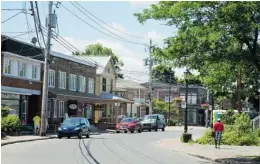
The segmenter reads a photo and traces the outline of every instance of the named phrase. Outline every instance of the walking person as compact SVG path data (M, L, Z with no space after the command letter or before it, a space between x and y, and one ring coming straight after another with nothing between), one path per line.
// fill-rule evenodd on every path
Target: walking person
M220 150L220 145L222 137L222 132L224 131L224 127L223 123L222 123L220 118L218 118L216 123L214 124L213 128L215 135L214 137L215 141L215 148L219 148Z
M40 120L41 119L38 112L37 112L35 116L33 117L34 127L34 134L37 135L39 134Z

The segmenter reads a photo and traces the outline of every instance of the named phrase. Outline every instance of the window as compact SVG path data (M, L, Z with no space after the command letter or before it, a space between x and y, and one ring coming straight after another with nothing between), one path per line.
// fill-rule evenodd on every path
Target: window
M59 88L62 89L66 89L66 81L67 83L66 76L66 72L63 72L59 71Z
M21 77L25 77L26 75L26 63L24 63L19 61L18 64L18 75Z
M165 95L165 102L169 102L169 98L170 100L171 103L172 101L172 95L168 96L170 95Z
M48 111L47 110L48 118L50 118L51 112L51 100L48 100L48 107L47 109Z
M65 106L65 102L63 101L59 101L59 118L63 117L64 115Z
M70 74L69 81L69 89L75 91L76 91L77 85L76 81L77 79L76 78L77 76L73 74Z
M102 104L101 107L102 113L102 117L106 117L106 110L107 112L106 106L107 108L106 104Z
M54 112L53 117L56 118L57 118L57 100L54 100Z
M79 76L79 91L81 92L85 92L86 88L86 78L82 76Z
M106 78L102 78L102 91L106 92Z
M12 60L5 58L4 65L4 73L7 74L11 74L11 61Z
M55 70L49 70L49 87L55 87Z
M90 78L88 80L88 93L89 93L93 94L94 92L94 79Z
M111 79L110 86L110 91L112 94L113 90L113 79Z
M37 66L33 65L32 66L32 79L37 79Z

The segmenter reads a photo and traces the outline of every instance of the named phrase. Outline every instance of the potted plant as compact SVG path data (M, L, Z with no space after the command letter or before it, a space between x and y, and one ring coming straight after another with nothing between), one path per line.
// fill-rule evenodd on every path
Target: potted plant
M192 138L192 134L187 133L183 133L182 137L182 141L185 143L188 143Z

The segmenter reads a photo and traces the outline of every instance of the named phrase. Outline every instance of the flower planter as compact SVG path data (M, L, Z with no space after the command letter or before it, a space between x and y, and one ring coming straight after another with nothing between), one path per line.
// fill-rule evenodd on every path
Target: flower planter
M192 137L192 134L187 133L183 133L182 138L183 136L183 141L184 143L188 143L190 139L191 141Z

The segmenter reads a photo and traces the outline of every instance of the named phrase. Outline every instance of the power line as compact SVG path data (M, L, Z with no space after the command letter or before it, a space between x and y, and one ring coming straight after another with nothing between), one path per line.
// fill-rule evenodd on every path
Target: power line
M22 36L32 32L35 32L35 30L30 30L32 31L28 31L15 36L9 37L11 36L7 36L7 38L3 40L2 41L10 39L14 39L20 36ZM20 33L20 32L19 31L19 33Z
M37 1L35 1L37 16L38 20L38 24L39 28L42 38L43 42L46 48L46 45L43 33L42 31L42 27L40 17L38 6L38 5Z
M133 37L140 38L144 39L143 37L140 37L134 36L125 32L120 31L112 26L109 25L97 17L93 14L91 13L86 9L79 4L80 3L74 2L75 3L84 10L92 16L97 19L104 24L109 27L117 31ZM108 31L114 34L114 33L109 30L105 28L90 17L85 13L83 12L77 7L80 11L90 19L103 28ZM76 7L73 3L73 2L70 1L71 4ZM121 37L117 35L117 36L121 38ZM145 39L149 39L150 38L146 38Z
M38 27L37 29L37 24L36 15L34 10L33 1L30 1L32 13L34 19L34 23L36 32L37 40L39 44L40 48L42 48L39 38L38 29L37 31Z
M81 18L77 15L62 4L61 4L66 10L76 17L89 26L98 31L112 38L125 42L133 44L142 45L146 46L146 44L138 43L126 40L123 40L119 38L115 37L100 30L95 27L87 22L83 19Z
M1 22L2 23L4 23L10 20L15 17L21 13L23 12L21 11L19 12L7 19Z
M24 11L24 9L0 9L3 11Z

